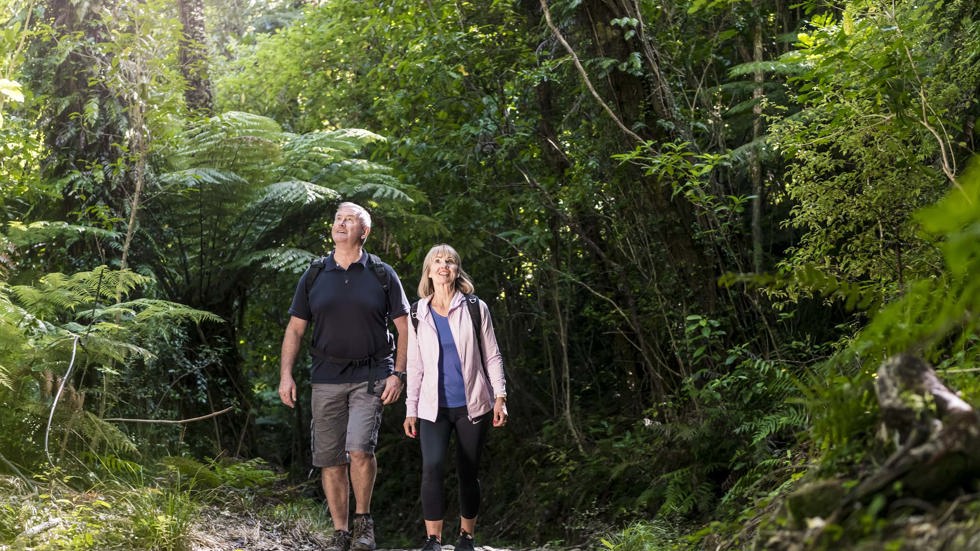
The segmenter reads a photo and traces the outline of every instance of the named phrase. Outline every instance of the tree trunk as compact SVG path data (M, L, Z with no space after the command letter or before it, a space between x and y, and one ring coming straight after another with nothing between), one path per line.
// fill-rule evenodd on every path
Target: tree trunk
M205 24L203 0L178 0L179 14L183 29L183 35L180 42L179 57L181 71L186 81L185 100L188 108L193 112L205 115L213 113L213 97L209 77L207 57Z
M758 141L762 133L762 104L764 75L762 71L757 69L754 75L755 87L753 93L753 120L752 137L755 144L753 148L750 168L753 194L751 217L753 270L760 275L764 270L763 255L763 247L762 216L764 195L761 156ZM760 64L763 60L763 43L762 39L763 29L762 20L756 22L754 34L753 60Z

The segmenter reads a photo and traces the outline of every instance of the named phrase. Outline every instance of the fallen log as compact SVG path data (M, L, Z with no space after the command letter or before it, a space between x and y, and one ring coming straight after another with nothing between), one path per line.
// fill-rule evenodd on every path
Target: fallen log
M876 391L884 428L897 448L880 467L854 489L850 501L860 501L869 496L900 484L903 495L931 499L941 498L958 489L973 485L980 476L980 414L971 406L941 382L932 366L914 355L902 354L885 360L877 371Z

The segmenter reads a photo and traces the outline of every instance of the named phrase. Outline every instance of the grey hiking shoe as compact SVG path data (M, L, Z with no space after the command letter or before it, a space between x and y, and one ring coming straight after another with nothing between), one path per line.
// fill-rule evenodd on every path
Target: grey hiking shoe
M374 551L376 547L373 518L369 514L359 515L355 514L353 520L352 535L352 539L350 547L352 551Z
M322 548L322 551L349 551L351 546L351 533L344 530L336 530L332 536L330 537L326 546Z
M465 531L461 531L455 547L455 551L475 551L473 535Z
M421 551L441 551L441 544L437 536L433 535L429 535L421 549Z

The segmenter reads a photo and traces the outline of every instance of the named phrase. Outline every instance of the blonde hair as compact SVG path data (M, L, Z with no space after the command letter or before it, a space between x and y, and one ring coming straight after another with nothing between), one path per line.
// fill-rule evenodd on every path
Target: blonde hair
M475 290L472 280L468 274L462 269L460 256L454 248L447 244L439 244L434 246L429 250L424 259L421 276L417 291L420 298L424 298L434 294L434 286L428 274L432 264L439 255L450 259L454 261L457 267L457 278L454 283L455 289L465 294L472 294Z

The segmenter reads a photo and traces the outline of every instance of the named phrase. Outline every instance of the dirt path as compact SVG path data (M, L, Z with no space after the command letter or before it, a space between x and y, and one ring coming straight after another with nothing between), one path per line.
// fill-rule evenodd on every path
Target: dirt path
M308 529L300 525L290 526L285 523L277 523L261 519L246 512L232 511L210 508L201 511L200 517L191 530L191 551L318 551L324 548L327 543L326 535ZM476 547L477 551L513 551L489 547ZM453 551L453 545L442 546L443 551ZM380 549L377 551L416 551L397 549Z

